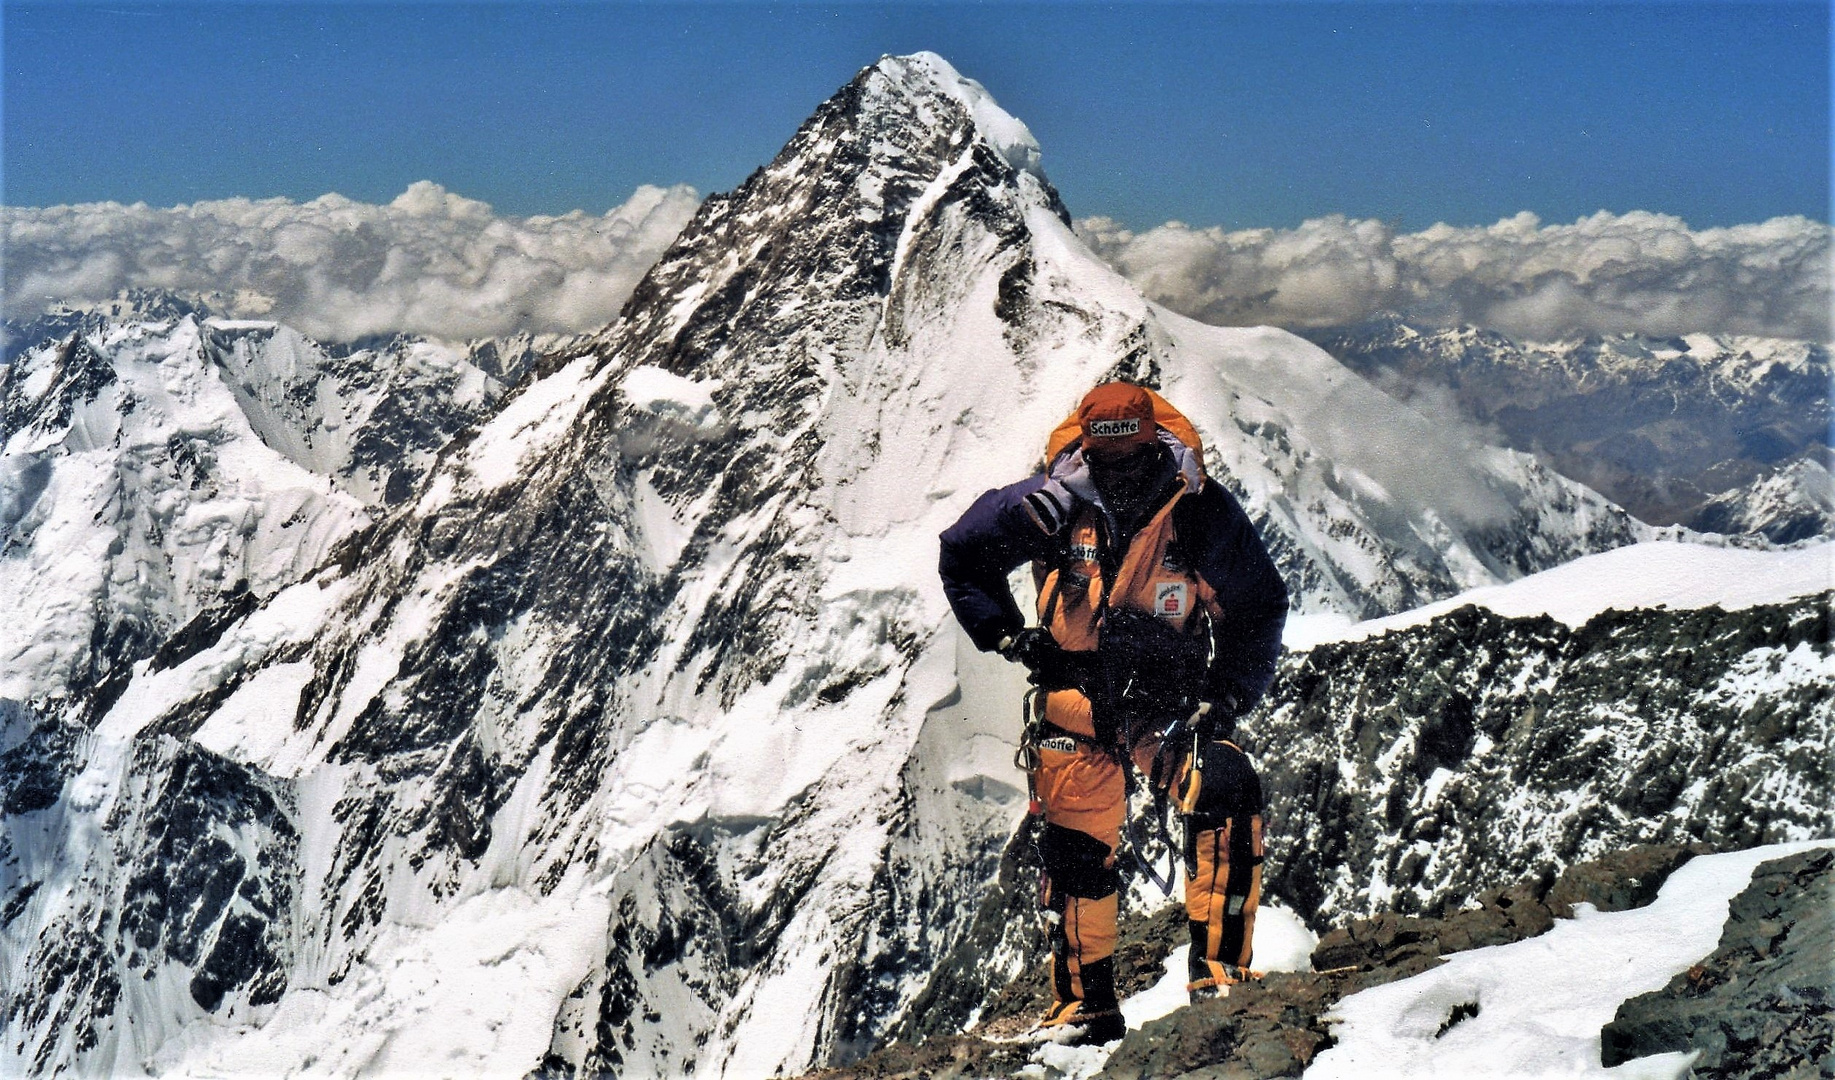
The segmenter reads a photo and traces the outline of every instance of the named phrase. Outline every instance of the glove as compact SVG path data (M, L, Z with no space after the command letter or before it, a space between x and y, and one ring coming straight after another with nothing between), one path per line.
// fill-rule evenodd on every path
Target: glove
M1071 522L1080 506L1096 502L1094 484L1080 452L1054 462L1044 484L1022 500L1022 506L1033 522L1048 536L1055 536Z
M1150 776L1154 789L1163 794L1177 772L1179 756L1189 749L1196 753L1197 745L1219 739L1227 739L1233 734L1235 721L1234 698L1226 695L1225 701L1199 700L1193 705L1190 714L1173 720L1159 734L1160 744L1153 761Z
M1048 480L1044 486L1024 497L1021 504L1033 522L1047 536L1054 536L1068 524L1076 511L1076 504L1070 492L1060 483Z
M1005 658L1024 665L1030 672L1029 682L1045 691L1080 687L1086 682L1093 654L1069 652L1060 647L1047 630L1034 626L1002 640L997 649Z
M1030 670L1036 672L1051 659L1053 654L1061 651L1049 631L1042 627L1027 627L1014 634L1003 638L997 646L997 651L1008 660L1022 664Z

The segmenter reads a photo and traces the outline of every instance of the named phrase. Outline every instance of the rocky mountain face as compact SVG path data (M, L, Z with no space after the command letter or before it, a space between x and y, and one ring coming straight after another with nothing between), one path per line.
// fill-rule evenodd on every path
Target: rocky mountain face
M1827 347L1819 342L1699 335L1670 339L1623 335L1538 344L1514 341L1498 333L1471 327L1430 328L1390 314L1357 326L1306 333L1344 363L1406 402L1447 405L1492 430L1505 445L1535 453L1558 471L1597 489L1648 523L1681 524L1704 531L1748 531L1785 543L1835 532L1835 500L1829 493L1830 366Z
M131 1015L148 1020L173 993L215 1010L232 986L261 1003L277 1000L296 949L286 929L297 901L298 836L292 792L192 741L165 736L111 749L97 724L128 690L135 672L162 673L318 566L376 514L390 484L409 489L453 433L493 407L502 389L454 352L407 348L334 354L275 324L223 322L168 296L139 296L121 310L75 314L55 337L18 349L0 376L0 592L17 604L0 633L0 890L7 895L0 938L8 1030L39 1034L9 1041L8 1054L32 1066L128 1064L100 1033ZM96 804L72 786L82 766L123 753L125 798ZM67 904L111 921L62 938L43 932Z
M282 326L214 320L172 296L132 297L131 311L83 313L59 335L18 353L0 372L0 593L21 598L23 609L0 632L0 699L19 707L105 685L205 610L249 593L265 597L300 578L384 505L414 489L445 442L497 406L503 387L452 350L416 341L373 350L331 351Z
M92 334L77 333L22 355L0 375L0 433L6 440L0 465L0 590L16 607L0 630L0 696L11 709L29 709L42 700L89 694L145 657L198 613L249 589L264 595L303 576L367 516L361 502L267 445L243 413L209 353L216 333L188 315L176 322L107 324Z
M190 320L202 326L203 359L215 367L257 436L306 470L333 477L339 487L368 505L399 501L420 482L437 450L456 433L488 415L506 391L531 371L537 357L573 343L571 338L529 335L448 345L404 335L341 343L318 342L278 323L220 318L203 299L155 289L132 289L107 304L80 310L57 310L30 320L5 321L5 364L25 363L29 354L76 337L95 343L118 339L117 329L136 324L164 326Z
M1455 908L1483 890L1546 866L1560 867L1636 843L1704 842L1722 850L1829 835L1835 816L1820 794L1831 784L1824 748L1835 735L1835 695L1831 695L1830 594L1724 612L1721 608L1609 610L1576 628L1545 618L1507 619L1475 606L1372 640L1322 645L1285 661L1263 711L1243 732L1262 752L1273 836L1286 837L1268 875L1269 892L1322 920L1387 911L1408 914Z
M399 504L418 488L438 453L451 439L493 413L504 395L505 385L472 361L515 362L516 352L487 343L477 350L465 350L410 338L394 338L370 348L325 347L286 327L273 324L210 320L206 348L247 416L270 446L307 470L330 477L338 487L369 506Z
M67 569L173 598L119 647L84 623L59 637L60 697L38 673L13 698L0 751L0 1058L16 1071L381 1072L440 1066L472 1074L760 1075L858 1056L894 1029L962 938L1024 802L1010 759L1019 676L961 642L935 579L935 538L984 488L1026 476L1046 434L1094 382L1124 374L1162 387L1204 434L1208 466L1250 506L1305 609L1374 614L1517 576L1650 534L1598 494L1390 399L1315 347L1278 331L1206 328L1151 306L1077 241L1025 128L934 55L882 59L821 106L776 158L732 193L710 198L604 333L526 362L531 374L504 396L474 362L409 343L362 361L271 326L182 317L72 337L7 368L9 572L35 597L61 566L48 519L95 545ZM1511 872L1471 848L1470 861L1387 869L1392 889L1450 893ZM1322 862L1285 887L1348 911L1366 897ZM125 460L140 486L97 503L44 479L75 461L124 490ZM206 588L168 588L153 571L175 543ZM1414 739L1413 719L1358 715L1378 740ZM1346 779L1349 807L1402 778ZM63 610L90 610L105 587L83 577ZM1391 855L1374 834L1332 856ZM149 524L99 532L105 506ZM1439 805L1461 788L1444 783L1401 804ZM1503 769L1501 754L1468 751L1475 771ZM987 956L990 971L1024 959L1017 946ZM272 539L269 529L309 529L314 544ZM1275 713L1295 729L1324 722L1317 713ZM280 513L278 477L303 494Z
M1761 535L1779 544L1796 543L1835 535L1835 479L1823 464L1807 456L1751 484L1729 489L1704 502L1690 518L1694 527L1709 533Z

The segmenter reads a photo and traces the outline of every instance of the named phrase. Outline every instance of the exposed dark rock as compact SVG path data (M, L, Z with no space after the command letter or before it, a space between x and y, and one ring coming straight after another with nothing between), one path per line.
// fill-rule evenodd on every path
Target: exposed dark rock
M126 783L136 797L121 801L106 823L105 837L114 844L124 886L120 896L89 897L63 908L28 945L28 969L43 977L0 988L0 1009L29 1029L45 1025L71 1034L74 1048L93 1048L118 1020L115 1013L124 980L148 980L174 966L189 974L190 995L200 1008L217 1012L233 994L253 1005L272 1003L284 992L293 951L289 924L298 884L297 835L281 783L183 740L147 733L136 740ZM36 882L7 900L1 924L17 918L38 886ZM38 1042L33 1052L39 1067L48 1066L59 1043L53 1038Z
M1682 845L1664 844L1638 845L1564 870L1543 899L1550 911L1556 916L1569 917L1575 904L1588 903L1601 912L1623 911L1642 907L1653 901L1662 885L1675 870L1696 856L1711 853L1712 847L1701 842Z
M24 911L44 882L34 881L25 884L14 891L4 904L0 906L0 929L10 926Z
M56 355L49 360L52 376L38 393L28 393L28 382L23 364L9 364L0 370L0 444L30 425L43 432L54 432L68 426L77 407L93 401L118 380L113 365L79 333L73 333L58 346Z
M809 1074L808 1080L978 1080L986 1077L1011 1075L1025 1067L1035 1048L1030 1044L1014 1042L994 1042L972 1036L957 1035L932 1038L915 1045L902 1043L894 1044L844 1068L824 1070Z
M259 606L261 598L249 591L247 580L242 580L219 603L200 613L168 639L154 652L149 661L149 670L156 672L170 668L216 644L228 627L244 618Z
M79 756L83 733L79 727L55 718L47 718L37 723L21 741L0 755L0 813L15 815L46 809L58 802L65 784L83 765ZM18 723L29 722L22 716Z
M1298 1076L1334 1039L1323 1017L1343 996L1438 967L1445 954L1519 941L1545 932L1577 902L1593 903L1600 911L1628 910L1649 903L1671 872L1706 849L1699 845L1640 846L1569 868L1558 877L1542 874L1485 894L1477 907L1439 917L1403 917L1388 913L1353 921L1324 935L1313 955L1314 972L1279 972L1232 987L1229 995L1177 1010L1128 1034L1115 1049L1100 1076L1134 1080L1159 1077L1216 1080L1253 1080ZM1031 1047L977 1036L1015 1034L1043 1013L1049 991L1042 977L1033 971L1017 978L991 1000L972 1035L950 1034L890 1045L846 1069L816 1074L826 1080L878 1080L895 1077L1011 1075L1028 1063ZM1163 959L1186 939L1181 907L1174 905L1125 926L1116 966L1123 996L1145 989L1161 976ZM1474 1006L1462 1006L1447 1017L1447 1027L1476 1014Z
M1752 700L1731 689L1754 675L1780 670L1789 655L1830 658L1828 595L1745 609L1607 611L1575 629L1546 618L1507 618L1473 606L1376 639L1328 644L1284 659L1263 707L1238 729L1262 769L1269 804L1267 889L1291 909L1330 923L1383 908L1400 917L1459 908L1512 881L1640 844L1742 848L1831 832L1835 815L1821 800L1800 800L1792 790L1827 790L1835 779L1826 754L1812 751L1835 738L1834 688L1806 675ZM1602 906L1626 902L1571 882L1550 903L1589 898Z
M985 1001L981 1016L987 1021L1040 1015L1045 991L1041 980L991 981L986 968L988 958L1010 943L1021 955L1034 962L1042 955L1043 933L1037 927L1039 861L1030 828L1018 829L1003 851L995 884L984 896L970 928L952 951L933 966L931 978L892 1037L905 1040L936 1036L959 1030Z
M1673 978L1666 988L1627 1000L1601 1032L1602 1064L1609 1068L1634 1058L1665 1052L1700 1051L1691 1068L1693 1077L1738 1080L1835 1076L1835 972L1829 961L1835 954L1835 850L1821 848L1765 863L1755 870L1751 883L1731 902L1729 916L1714 954Z
M1169 1077L1202 1077L1220 1080L1252 1080L1299 1075L1318 1053L1334 1043L1319 1019L1345 991L1346 980L1310 973L1274 973L1257 982L1239 985L1226 997L1183 1008L1127 1034L1099 1075L1124 1080Z
M1315 970L1348 969L1366 971L1381 968L1416 972L1435 966L1439 956L1468 949L1506 944L1544 933L1557 917L1571 917L1574 905L1587 902L1600 911L1625 911L1648 904L1671 873L1689 859L1712 850L1701 844L1681 845L1641 845L1589 862L1568 867L1558 878L1536 877L1480 895L1475 907L1436 918L1398 916L1391 912L1353 921L1324 935L1312 955Z

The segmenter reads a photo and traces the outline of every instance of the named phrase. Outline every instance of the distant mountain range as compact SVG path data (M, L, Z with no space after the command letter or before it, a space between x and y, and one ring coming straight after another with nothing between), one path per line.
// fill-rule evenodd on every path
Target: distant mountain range
M1825 343L1699 334L1675 339L1622 335L1530 344L1474 327L1433 328L1387 314L1354 327L1304 331L1306 336L1395 397L1427 409L1445 408L1492 431L1502 444L1534 453L1551 467L1600 491L1646 522L1723 533L1759 533L1781 544L1835 534L1835 487L1830 480L1831 368Z

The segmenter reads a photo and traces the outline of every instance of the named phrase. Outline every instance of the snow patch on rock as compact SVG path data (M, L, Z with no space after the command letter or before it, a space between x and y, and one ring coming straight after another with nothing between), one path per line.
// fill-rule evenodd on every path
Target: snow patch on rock
M1643 1058L1609 1070L1602 1067L1600 1031L1626 999L1663 987L1671 978L1715 950L1733 898L1744 889L1758 864L1800 851L1835 845L1835 840L1800 842L1695 858L1672 873L1651 905L1627 911L1603 913L1581 904L1574 920L1561 920L1546 934L1511 944L1456 953L1431 971L1349 996L1335 1008L1337 1044L1321 1053L1304 1075L1309 1080L1376 1077L1444 1078L1459 1080L1472 1076L1537 1078L1551 1076L1653 1080L1674 1080L1687 1074L1690 1054L1672 1053Z

